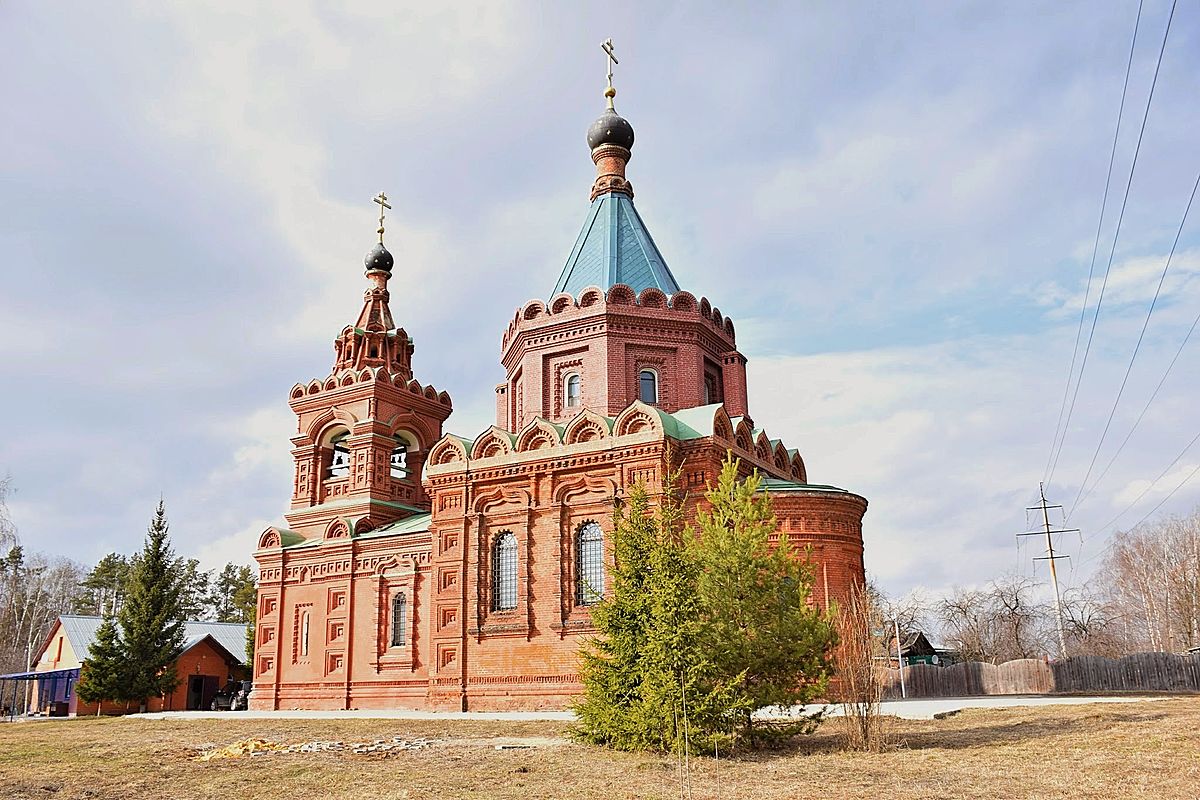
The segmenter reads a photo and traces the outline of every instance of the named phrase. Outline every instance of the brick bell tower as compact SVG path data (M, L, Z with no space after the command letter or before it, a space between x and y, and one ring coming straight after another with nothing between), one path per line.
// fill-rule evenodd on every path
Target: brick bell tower
M408 516L430 510L421 481L427 451L442 435L442 425L452 411L450 396L414 380L411 365L414 343L403 328L397 328L390 309L388 285L395 259L383 244L384 210L390 208L383 192L374 201L380 204L379 243L365 256L367 287L361 312L354 324L345 327L334 341L335 360L329 376L292 387L289 405L298 417L297 433L292 438L295 465L294 489L283 537L292 534L307 540L351 537Z

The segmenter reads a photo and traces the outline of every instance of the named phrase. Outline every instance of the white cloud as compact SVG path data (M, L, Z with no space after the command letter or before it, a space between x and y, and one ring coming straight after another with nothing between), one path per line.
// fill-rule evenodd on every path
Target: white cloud
M1173 491L1192 475L1200 465L1194 462L1189 464L1185 461L1164 474L1157 482L1152 478L1137 479L1130 481L1112 495L1111 504L1114 509L1123 509L1136 500L1145 508L1152 508L1152 501L1159 500Z
M1113 265L1106 284L1104 280L1104 261L1099 262L1086 295L1088 309L1095 310L1103 290L1103 311L1135 304L1142 309L1147 308L1162 280L1159 303L1181 294L1196 294L1200 286L1200 249L1194 248L1186 251L1176 251L1165 278L1161 277L1167 262L1167 253L1155 254L1129 258ZM1076 317L1084 306L1084 287L1068 292L1053 283L1044 287L1043 304L1051 306L1051 315L1057 318Z
M581 135L601 106L601 38L618 38L620 104L639 132L630 174L644 215L677 278L733 316L750 365L752 410L758 423L803 451L813 480L834 482L868 496L868 564L892 589L980 582L1015 565L1012 537L1042 470L1062 389L1101 190L1130 17L1126 8L1037 12L1011 7L914 14L902 6L796 12L786 5L754 15L716 4L694 15L624 4L586 11L570 5L264 2L59 7L49 4L14 6L5 17L13 46L0 51L0 75L10 75L11 125L1 126L0 241L0 356L28 390L0 393L0 409L16 423L0 441L0 467L19 487L13 515L36 547L92 559L111 549L133 550L162 492L181 554L244 562L269 516L286 508L292 476L287 388L329 369L332 336L355 317L364 285L359 260L374 238L373 194L385 188L393 199L387 242L397 258L392 310L417 342L416 377L451 392L457 409L446 428L470 437L491 421L499 335L521 301L549 291L585 214L592 169ZM1162 76L1095 347L1052 490L1068 501L1084 471L1156 278L1155 259L1169 244L1200 115L1192 97L1196 55L1182 50ZM1137 478L1158 473L1194 421L1195 355L1187 354L1130 447L1079 515L1084 528ZM1112 434L1130 422L1192 316L1200 242L1187 232ZM716 74L708 41L728 56ZM638 19L625 33L611 30L612 19Z

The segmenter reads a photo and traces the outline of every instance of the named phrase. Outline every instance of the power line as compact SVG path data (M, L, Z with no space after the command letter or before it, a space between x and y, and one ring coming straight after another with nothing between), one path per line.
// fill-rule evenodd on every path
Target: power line
M1128 530L1134 530L1144 523L1155 513L1177 492L1185 485L1191 481L1200 471L1200 464L1198 464L1190 473L1153 508ZM1081 565L1085 564L1104 553L1111 548L1113 543L1110 544L1094 555L1083 561Z
M1091 326L1080 365L1079 373L1067 413L1060 442L1046 481L1051 481L1069 430L1069 424L1078 396L1099 317L1119 238L1141 147L1171 25L1178 0L1173 0L1163 37L1138 136L1107 263Z
M1084 477L1080 484L1076 497L1066 517L1068 520L1085 496L1084 491L1114 417L1124 391L1159 297L1198 189L1200 185L1200 173L1198 173L1181 221L1166 261L1145 319L1109 415ZM1103 479L1103 472L1092 489Z
M1147 402L1143 407L1133 426L1088 493L1091 494L1107 472L1137 429L1149 408L1155 399L1182 353L1192 334L1200 324L1200 313L1198 313L1187 333L1183 339Z
M1099 535L1112 526L1135 506L1187 453L1200 439L1200 433L1197 433L1180 452L1148 486L1121 511L1108 522L1081 540L1081 544ZM1137 527L1156 511L1200 470L1199 466L1178 486L1174 489L1153 509L1133 527ZM1087 563L1104 553L1109 547L1105 547L1092 556L1082 561L1081 566Z
M1053 439L1044 474L1044 480L1048 481L1051 470L1051 461L1056 460L1055 451L1063 421L1082 334L1095 264L1107 203L1127 93L1142 11L1143 0L1139 0L1139 4L1130 49L1110 156L1103 195L1100 216L1098 223L1088 277L1085 287L1085 294L1074 344L1069 370Z

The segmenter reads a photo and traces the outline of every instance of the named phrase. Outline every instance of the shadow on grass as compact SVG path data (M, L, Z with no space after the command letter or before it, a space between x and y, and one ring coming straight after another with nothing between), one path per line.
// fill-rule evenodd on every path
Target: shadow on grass
M1106 727L1135 723L1154 722L1168 718L1168 714L1157 712L1140 713L1136 712L1104 711L1081 717L1059 718L1051 716L1007 722L1000 721L974 726L955 726L951 723L931 723L939 726L924 730L893 731L887 735L888 743L884 751L905 750L957 750L1008 745L1039 738L1070 734L1100 724ZM723 758L746 763L766 762L783 757L843 753L848 752L838 720L828 720L813 736L802 736L768 743L756 749L743 748Z

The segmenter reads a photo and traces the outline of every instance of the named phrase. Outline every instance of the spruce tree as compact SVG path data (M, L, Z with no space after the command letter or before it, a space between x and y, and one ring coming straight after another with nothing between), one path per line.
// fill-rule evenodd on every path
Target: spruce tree
M683 525L681 508L669 480L655 513L643 486L633 488L627 506L615 513L612 540L614 560L610 593L593 608L592 620L599 633L580 652L584 693L574 707L579 720L576 732L581 739L619 749L673 751L685 748L711 753L713 745L757 740L753 713L769 706L789 707L808 702L823 693L830 670L829 654L837 639L829 615L811 605L812 570L784 539L771 542L777 526L768 495L759 492L760 478L738 479L738 461L729 458L716 485L705 494L710 508L699 510L697 529ZM797 715L787 724L771 726L771 734L790 735L813 730L819 718Z
M178 682L174 663L184 642L184 624L174 558L170 545L164 504L161 500L149 527L142 553L134 561L128 592L119 616L123 643L127 661L127 698L138 701L140 709L144 711L148 697L164 695L174 690Z
M633 487L627 506L615 513L612 543L614 559L612 592L593 607L592 620L600 634L581 651L581 673L585 691L575 708L579 721L576 731L581 739L619 749L673 751L687 744L696 749L708 749L714 736L722 736L735 718L736 701L728 681L713 681L714 666L708 656L696 603L697 564L692 557L691 534L683 527L681 511L669 481L657 510L652 512L644 486Z
M705 493L710 509L698 512L698 536L693 544L699 573L696 589L704 640L710 644L715 679L737 682L736 702L741 714L739 734L754 741L753 712L770 706L789 707L810 702L824 692L832 668L830 658L837 639L833 617L810 602L813 579L811 567L791 545L785 535L771 541L778 528L769 495L759 491L761 480L756 472L742 482L738 478L738 462L731 457L725 461L718 482ZM772 727L774 733L791 734L813 730L816 719L799 716L792 718L792 725Z
M651 554L657 545L658 535L656 520L650 515L648 498L644 486L638 485L632 490L626 506L616 509L611 544L613 556L612 592L592 607L592 622L601 634L581 649L580 669L585 692L574 707L579 720L578 733L585 740L624 749L640 749L647 746L647 726L639 718L638 709L643 673L640 663L647 648L651 609Z
M96 703L98 716L102 702L127 700L125 672L126 659L120 639L115 618L107 614L97 630L95 638L83 663L76 689L78 698L87 703Z

